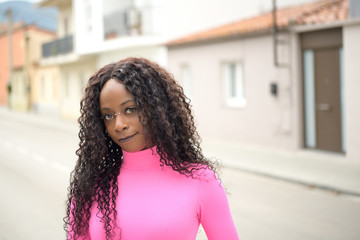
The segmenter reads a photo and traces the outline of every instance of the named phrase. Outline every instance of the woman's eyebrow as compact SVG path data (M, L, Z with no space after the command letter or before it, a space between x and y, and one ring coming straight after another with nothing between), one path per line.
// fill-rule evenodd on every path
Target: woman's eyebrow
M134 102L134 100L130 99L128 100L127 100L120 104L120 106L122 106L130 102ZM112 110L108 107L103 107L99 110L103 111Z
M128 100L127 100L120 104L120 106L122 106L128 103L128 102L132 102L130 101L134 102L134 100L130 99Z

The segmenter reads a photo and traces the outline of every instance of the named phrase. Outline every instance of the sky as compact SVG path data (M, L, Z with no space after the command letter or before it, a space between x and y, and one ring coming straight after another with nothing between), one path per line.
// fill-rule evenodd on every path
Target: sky
M41 0L21 0L24 1L35 3L39 2ZM20 0L0 0L0 3L5 2L18 1Z

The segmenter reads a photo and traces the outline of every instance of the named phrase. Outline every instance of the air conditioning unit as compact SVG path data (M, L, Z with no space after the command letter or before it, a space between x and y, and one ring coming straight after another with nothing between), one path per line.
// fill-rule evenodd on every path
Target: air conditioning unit
M128 29L131 33L134 32L135 29L139 35L140 34L141 26L141 13L138 9L134 8L131 8L126 11L126 25Z

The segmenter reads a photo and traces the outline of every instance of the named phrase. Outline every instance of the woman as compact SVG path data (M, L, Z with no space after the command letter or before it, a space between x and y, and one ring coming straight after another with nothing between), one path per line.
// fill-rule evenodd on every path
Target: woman
M72 173L67 205L67 216L64 220L69 239L177 240L194 240L201 223L209 239L238 239L225 192L215 174L216 167L203 156L189 104L182 90L169 73L155 63L143 58L129 58L116 63L106 65L91 77L85 90L85 95L81 102L80 130L79 134L80 142L77 152L78 160L75 169Z

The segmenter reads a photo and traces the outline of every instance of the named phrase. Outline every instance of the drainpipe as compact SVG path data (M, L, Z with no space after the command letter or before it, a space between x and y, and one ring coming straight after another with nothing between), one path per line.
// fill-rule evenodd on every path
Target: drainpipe
M8 101L8 108L11 109L12 107L12 101L11 97L12 87L12 80L13 62L13 58L12 35L13 35L12 32L12 9L8 9L6 12L8 20L8 25L7 29L8 37L8 52L9 70L9 76L7 84L8 94L7 93Z
M27 110L30 111L31 109L32 104L31 93L31 86L30 67L30 36L29 29L26 29L25 36L25 72L25 83L27 98Z
M276 17L277 7L276 0L274 0L272 1L273 5L273 9L272 13L273 19L273 47L274 59L274 63L275 67L278 67L279 65L278 61L277 44L277 34L278 30L277 23L277 15Z
M277 5L276 0L273 0L273 9L272 13L273 19L273 29L272 33L273 37L273 44L274 62L274 66L280 68L288 68L289 66L289 64L285 63L280 63L278 57L278 48L279 44L281 44L285 45L289 43L286 40L282 40L278 38L278 32L279 32L277 24Z

